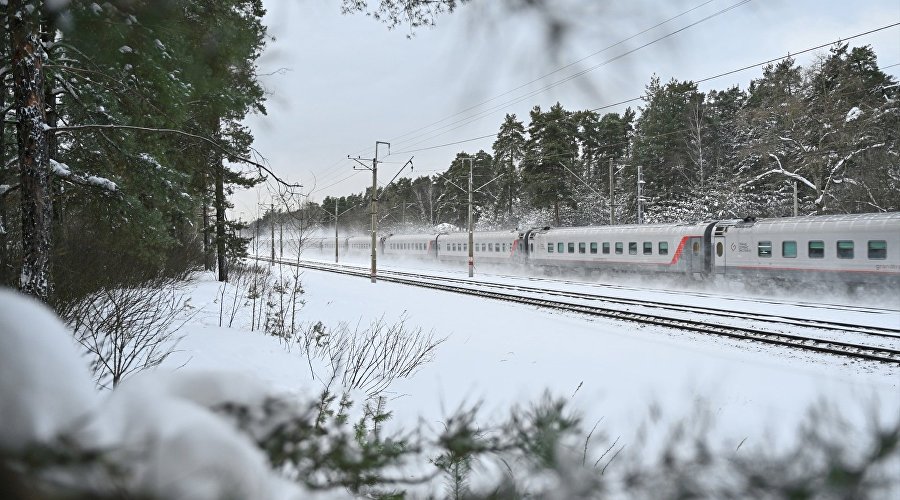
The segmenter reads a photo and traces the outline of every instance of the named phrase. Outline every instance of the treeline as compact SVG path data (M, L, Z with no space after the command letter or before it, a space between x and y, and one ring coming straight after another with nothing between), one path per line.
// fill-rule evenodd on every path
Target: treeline
M0 109L4 117L0 140L0 285L15 287L46 300L81 295L109 284L117 284L200 265L226 272L225 256L240 251L242 240L233 236L238 227L226 219L227 197L233 187L255 185L261 173L251 165L249 174L232 171L226 164L243 161L251 152L252 135L240 122L249 112L263 112L264 91L257 79L255 62L267 41L262 0L115 0L94 3L11 0L0 3Z
M763 68L762 77L752 80L747 90L736 87L700 93L696 82L674 80L664 83L655 75L646 87L641 106L619 113L568 110L558 103L546 110L534 106L527 125L514 114L504 117L491 152L459 153L443 175L400 180L379 192L380 211L388 231L447 223L464 226L467 214L467 190L469 162L463 158L474 157L475 188L494 180L475 194L475 213L480 228L504 228L534 224L572 225L609 224L611 206L615 223L635 223L638 211L638 166L642 170L644 222L666 222L750 216L792 216L796 186L798 214L854 213L900 210L900 85L879 68L873 48L839 44L805 68L789 58ZM370 191L323 201L323 207L359 207L344 216L345 223L360 230L368 226ZM610 198L610 164L615 174ZM330 218L324 214L319 222L328 225Z

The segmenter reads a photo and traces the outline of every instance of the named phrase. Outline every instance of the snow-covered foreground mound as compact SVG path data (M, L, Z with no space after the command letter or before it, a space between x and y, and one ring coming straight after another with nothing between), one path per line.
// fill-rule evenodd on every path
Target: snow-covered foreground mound
M7 290L0 290L0 435L0 455L16 455L29 451L67 446L85 452L103 452L114 461L121 475L116 482L131 496L195 499L246 498L272 499L308 497L299 487L282 479L270 470L266 458L249 437L211 409L226 402L254 407L271 393L266 387L245 377L218 373L148 373L132 378L110 392L99 394L94 390L91 376L70 333L51 310L31 299ZM52 478L64 490L86 488L84 478L63 475Z

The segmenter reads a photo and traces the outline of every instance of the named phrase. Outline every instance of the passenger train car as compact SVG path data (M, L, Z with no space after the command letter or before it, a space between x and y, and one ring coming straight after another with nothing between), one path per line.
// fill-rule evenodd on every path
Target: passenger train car
M769 219L720 220L689 224L662 224L556 228L546 227L517 231L474 232L474 263L524 264L543 271L572 270L583 272L683 275L685 279L731 278L753 280L842 282L852 284L885 284L900 289L900 212L871 214L816 216ZM435 260L450 263L465 263L468 258L468 232L385 236L378 241L378 252L383 256ZM342 239L344 253L367 255L371 252L371 236L361 236ZM333 252L334 239L320 245L323 252Z

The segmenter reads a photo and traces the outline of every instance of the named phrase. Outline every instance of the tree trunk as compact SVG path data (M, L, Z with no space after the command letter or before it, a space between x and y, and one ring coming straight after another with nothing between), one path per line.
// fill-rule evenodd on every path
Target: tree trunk
M212 249L210 232L211 232L209 216L208 193L207 175L204 172L203 179L203 183L202 212L203 249L204 269L209 272L214 269L213 249Z
M218 270L218 281L225 282L228 278L226 252L225 218L226 202L224 191L224 166L221 157L217 156L218 160L215 166L215 198L216 220L216 247Z
M50 270L51 223L52 207L49 188L48 149L44 100L42 58L43 52L38 32L41 3L37 0L10 0L8 6L11 40L14 92L17 121L18 160L20 173L22 221L23 263L20 278L20 290L43 301L48 299L51 291Z
M8 215L5 196L0 195L0 285L11 285L11 266L9 250L9 234ZM7 180L7 169L4 164L6 156L6 134L5 113L0 111L0 185L10 184ZM7 30L0 30L0 60L5 59L7 55L7 51L11 46ZM7 92L6 79L5 75L0 75L0 110L5 110ZM8 20L5 10L0 18L0 24L5 25Z

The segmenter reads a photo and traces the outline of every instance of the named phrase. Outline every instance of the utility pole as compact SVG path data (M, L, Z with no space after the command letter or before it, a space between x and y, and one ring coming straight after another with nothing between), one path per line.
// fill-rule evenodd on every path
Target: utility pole
M615 207L614 198L615 194L614 183L614 171L613 160L614 159L610 158L609 163L609 189L610 221L610 225L614 225L614 219Z
M372 182L371 211L371 260L370 279L372 283L376 283L377 269L377 201L378 199L377 194L378 184L377 180L378 148L379 144L388 146L388 155L390 150L390 143L382 141L376 141L375 148L375 153L371 167L362 162L362 158L353 158L348 155L348 159L352 159L361 165L363 169L371 170L373 175ZM397 173L388 185L405 169L406 165L412 165L412 157ZM353 168L358 170L358 167Z
M465 159L469 161L468 190L468 271L468 275L470 278L474 276L474 246L473 223L473 171L474 157L469 157Z
M490 184L504 176L504 174L499 175L477 188L473 188L473 170L475 157L469 157L461 157L460 160L464 162L468 160L469 166L468 189L464 189L448 178L440 174L437 175L442 177L451 185L464 192L468 192L468 273L469 277L474 277L474 261L473 206L473 193L479 191Z
M339 263L339 256L338 243L339 239L338 234L338 200L339 199L335 198L334 224L335 226L335 263Z
M274 234L274 227L275 223L274 218L274 203L270 203L270 213L271 221L270 219L271 239L270 241L271 245L271 259L270 266L274 266L275 255Z
M643 223L643 189L644 181L642 175L642 166L637 166L637 224L639 225Z
M283 260L283 230L284 220L282 216L279 221L279 258Z

